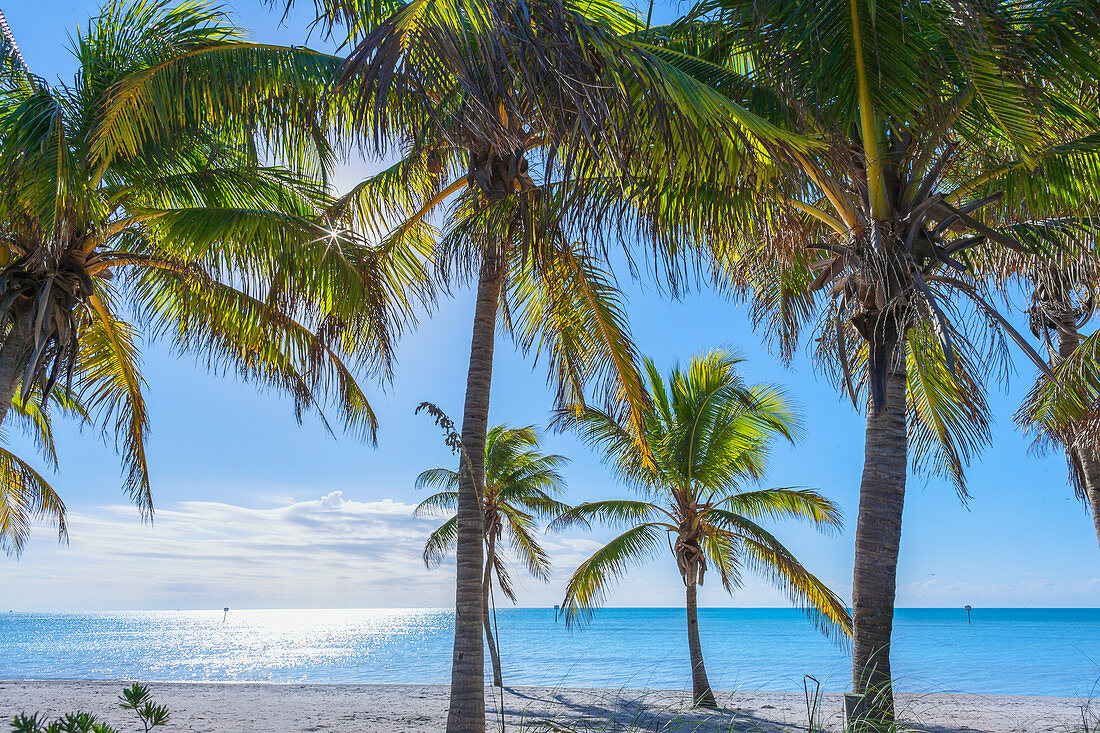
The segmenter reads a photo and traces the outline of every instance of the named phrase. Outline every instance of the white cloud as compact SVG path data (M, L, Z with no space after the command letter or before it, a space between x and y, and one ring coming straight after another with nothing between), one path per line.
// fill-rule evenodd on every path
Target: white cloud
M370 502L352 501L336 490L319 499L295 502L271 508L251 508L213 502L187 502L157 512L153 524L142 524L133 508L118 505L70 514L70 545L55 546L41 530L18 562L7 560L0 578L10 604L28 608L77 609L216 607L226 604L241 607L402 606L446 605L453 592L447 571L428 572L419 560L423 541L436 522L411 517L412 506L389 500Z
M394 500L356 501L335 490L322 497L306 501L272 500L267 507L249 507L217 502L184 502L157 512L154 524L142 524L136 510L127 506L94 507L70 514L71 544L58 546L41 527L20 560L0 559L0 592L12 609L84 610L192 608L449 607L453 602L453 563L429 572L420 561L424 540L440 520L412 518L413 505ZM987 606L1066 605L1100 604L1100 580L1064 582L1037 577L1001 578L975 583L964 577L944 577L899 584L898 603L904 606ZM599 529L591 534L545 535L543 540L556 568L549 584L528 578L518 566L512 572L523 606L551 606L559 602L570 573L614 533ZM663 555L633 568L613 592L610 602L619 606L681 606L684 590L670 557ZM704 605L783 606L786 598L759 579L747 574L744 586L731 597L722 590L716 576L709 574L700 600ZM813 568L843 597L848 596L847 568Z

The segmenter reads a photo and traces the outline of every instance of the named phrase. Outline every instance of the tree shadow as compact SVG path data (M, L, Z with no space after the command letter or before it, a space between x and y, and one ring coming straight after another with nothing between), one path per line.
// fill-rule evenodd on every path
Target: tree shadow
M806 713L789 706L777 708L767 703L751 710L736 706L733 696L718 697L726 705L715 709L691 708L687 692L643 690L610 690L509 688L504 689L504 720L506 733L601 733L615 731L628 733L807 733ZM927 723L920 720L922 715L912 708L899 711L899 730L908 733L988 733L988 728L976 728L961 721ZM826 711L819 733L839 733L843 730L840 695L830 694L823 699ZM490 717L499 731L499 690L494 703L490 703ZM1026 730L1011 724L999 733L1015 733Z
M736 707L721 707L714 709L689 707L687 693L624 690L620 691L562 690L529 690L505 688L504 712L507 729L527 733L567 731L579 733L594 733L598 731L651 731L663 733L731 733L766 731L777 733L805 732L805 726L773 719Z

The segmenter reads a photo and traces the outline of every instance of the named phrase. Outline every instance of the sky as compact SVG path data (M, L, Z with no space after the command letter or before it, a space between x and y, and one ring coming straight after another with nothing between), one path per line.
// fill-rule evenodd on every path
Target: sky
M46 473L69 507L70 542L60 545L48 527L39 527L20 559L0 557L0 596L15 610L66 611L197 608L445 607L453 604L453 564L425 570L419 554L434 521L410 516L421 495L412 484L424 468L455 463L436 425L413 409L423 401L435 402L456 420L461 415L472 318L472 295L463 290L401 341L395 380L386 386L364 379L381 425L376 449L349 436L330 435L314 415L297 425L290 400L215 374L163 343L144 343L143 366L152 431L148 446L157 509L153 523L144 523L121 491L120 463L111 442L69 423L55 426L62 466L52 474L40 458L31 462ZM990 394L996 418L992 444L968 471L972 499L964 507L948 484L916 475L909 478L898 582L898 606L922 607L983 606L1100 607L1100 557L1090 517L1067 485L1063 457L1033 455L1029 439L1014 428L1011 417L1033 378L1033 369L1019 357L1008 389ZM805 439L796 447L778 446L766 485L815 487L840 504L846 519L844 532L826 537L794 524L773 527L797 557L843 597L850 597L853 536L862 463L864 420L814 368L806 345L789 367L782 365L754 331L745 308L704 291L673 301L646 283L621 281L638 349L664 368L715 347L733 348L747 357L746 378L786 386L805 411ZM87 0L3 0L3 9L30 68L45 78L72 75L69 35L97 11L98 3ZM495 364L490 422L545 427L554 401L545 370L500 336ZM526 579L519 583L520 606L559 604L568 573L612 533L598 530L545 537L556 569L549 583ZM580 443L568 435L545 433L543 447L571 459L564 471L570 502L630 495ZM678 606L684 590L670 556L633 569L612 598L618 606ZM304 44L309 17L302 8L279 25L281 14L255 0L234 0L235 19L261 41ZM700 590L701 605L780 606L785 599L759 579L748 576L744 587L729 597L714 583ZM346 186L377 168L373 161L350 160L340 179ZM33 445L15 431L5 436L20 456L33 458Z

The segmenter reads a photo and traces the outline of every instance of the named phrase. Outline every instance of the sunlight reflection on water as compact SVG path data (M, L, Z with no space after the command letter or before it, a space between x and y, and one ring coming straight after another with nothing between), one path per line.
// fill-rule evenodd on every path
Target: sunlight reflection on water
M223 611L173 611L90 614L0 614L0 679L140 679L148 681L192 680L339 683L447 684L449 677L454 614L439 609L369 609L365 610L231 610L223 622ZM1100 673L1100 610L1090 609L976 609L974 624L967 624L962 609L899 609L895 628L894 667L899 689L918 692L959 691L994 694L1089 695ZM587 628L570 630L548 609L502 609L498 614L506 682L511 685L683 688L688 681L683 610L669 609L604 609ZM813 674L831 691L847 687L850 662L847 651L818 635L797 611L789 609L700 609L700 627L712 685L719 689L801 690L803 674Z

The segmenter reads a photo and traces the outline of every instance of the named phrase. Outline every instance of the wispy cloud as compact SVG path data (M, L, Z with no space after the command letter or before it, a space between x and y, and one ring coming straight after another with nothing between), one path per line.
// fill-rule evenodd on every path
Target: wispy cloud
M411 517L412 505L388 500L369 502L346 500L338 490L321 498L266 508L252 508L214 502L184 502L171 509L159 509L152 524L142 524L134 509L120 505L70 514L70 545L55 546L41 532L19 562L7 561L2 577L18 593L4 593L14 606L44 608L218 607L224 604L246 607L350 605L377 606L444 605L453 591L446 572L427 572L420 560L420 549L434 522Z
M126 506L93 507L70 514L71 544L58 546L43 527L19 560L0 558L0 592L12 609L91 610L159 608L394 607L449 607L454 599L453 562L429 572L421 562L422 543L440 520L412 517L413 505L394 500L358 501L336 491L311 500L269 499L266 506L244 506L210 501L186 502L158 510L154 524L143 524L134 508ZM899 606L1094 605L1100 602L1100 579L1073 584L1036 577L971 579L945 576L898 585ZM546 535L543 540L556 568L549 584L527 578L518 566L513 573L523 605L549 606L559 603L570 572L612 535L606 530L590 534ZM670 557L660 556L647 564L635 567L612 594L615 606L680 606L684 590ZM731 597L722 592L716 577L704 587L702 602L711 605L783 606L786 599L759 579L746 574L744 587ZM845 568L815 568L842 598L850 592Z

